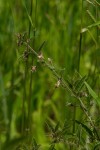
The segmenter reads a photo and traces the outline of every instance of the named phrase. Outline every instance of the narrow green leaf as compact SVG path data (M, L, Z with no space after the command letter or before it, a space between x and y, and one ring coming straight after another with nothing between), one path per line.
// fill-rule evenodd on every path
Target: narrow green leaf
M54 128L53 127L49 121L46 121L47 127L48 125L49 130L51 130L51 132L54 132Z
M81 125L92 138L93 136L93 134L91 130L84 124L76 120L75 121L76 123Z
M98 150L98 149L100 146L100 142L96 144L94 148L94 150Z
M24 2L23 3L24 7L27 13L28 18L33 28L34 28L33 22L30 15L29 14L29 13Z
M67 135L68 129L69 128L63 128L63 129L60 134L64 136L65 135Z
M33 139L33 143L36 148L37 144L37 143L35 139Z
M92 89L87 82L84 82L88 90L90 95L95 99L98 105L100 105L100 98L98 96Z
M33 139L32 150L39 150L40 146L40 144L39 146L34 138Z
M54 131L56 132L59 128L59 122L58 122L55 127Z
M75 90L79 92L82 88L84 84L85 80L86 82L87 77L86 74L85 76L78 80L75 84Z
M87 31L89 30L87 29L89 29L96 26L100 25L100 21L98 21L90 25L85 28L82 29L81 33L83 33Z
M98 22L92 24L87 27L88 28L90 28L100 25L100 21L96 21Z
M46 41L43 41L43 42L39 48L38 47L38 52L41 51L41 50L45 44Z
M54 144L50 146L49 150L57 150L55 148L55 144Z

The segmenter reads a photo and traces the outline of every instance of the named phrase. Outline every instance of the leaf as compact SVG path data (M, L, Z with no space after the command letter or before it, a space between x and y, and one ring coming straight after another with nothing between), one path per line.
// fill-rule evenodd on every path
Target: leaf
M87 27L88 28L90 28L100 25L100 21L96 21L98 22L92 24Z
M61 133L61 135L65 135L66 134L67 135L68 130L69 132L70 125L68 124L68 120L66 119L63 126Z
M87 29L89 29L96 26L100 25L100 21L97 21L97 22L90 25L85 28L82 29L81 33L83 33L87 31L89 30Z
M6 150L20 150L20 148L24 148L24 150L28 150L27 145L26 144L22 144L24 143L28 140L27 139L26 137L19 137L21 138L17 138L13 139L7 143L6 142L3 148L4 150L8 149Z
M59 126L59 122L58 122L55 127L54 131L56 132L58 130Z
M42 51L41 50L45 44L46 41L43 41L43 42L39 48L38 51Z
M94 150L98 149L96 150L98 150L99 146L100 146L100 142L99 142L95 145Z
M55 144L54 144L50 146L49 150L57 150L55 148Z
M37 143L35 139L33 139L33 143L36 148L37 144Z
M65 135L67 135L68 129L67 128L63 128L63 129L60 134L64 136Z
M31 18L31 17L28 12L27 8L23 0L23 4L25 9L27 13L28 18L34 30L34 27L33 22Z
M87 88L89 93L96 101L99 106L100 104L100 98L98 96L92 89L87 82L84 82Z
M77 90L79 92L82 88L84 84L85 80L86 82L87 77L86 74L85 76L81 78L81 79L76 82L75 86L75 90Z
M72 89L73 87L72 83L68 80L66 80L69 87L70 88Z
M28 150L28 147L25 145L19 145L18 148L17 146L15 150Z
M39 146L34 138L33 139L33 147L32 145L33 149L31 150L39 150L40 146L40 144Z
M75 121L76 123L81 125L92 138L93 136L93 132L84 124L76 120Z
M51 131L52 132L53 132L54 134L55 130L49 121L46 121L46 123L48 127Z

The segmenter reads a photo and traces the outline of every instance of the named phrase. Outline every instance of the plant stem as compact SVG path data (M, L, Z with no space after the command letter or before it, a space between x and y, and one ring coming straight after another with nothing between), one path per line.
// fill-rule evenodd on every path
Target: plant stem
M31 103L32 89L32 72L30 75L30 81L29 86L30 84L29 89L29 96L27 104L28 104L28 126L27 124L28 128L27 126L29 132L27 133L31 133ZM32 17L32 12L33 8L32 10L33 3L32 0L31 0L30 5L30 17ZM31 26L31 23L29 20L29 33L28 34L30 39ZM33 63L33 55L32 57L32 65Z
M77 69L79 73L80 71L80 62L81 56L82 42L82 34L80 30L80 35L79 46L78 59L78 68ZM73 118L73 133L75 133L75 127L76 113L77 109L78 108L74 107ZM83 0L81 2L82 5L80 6L82 6L81 11L81 29L82 31L83 21Z
M25 108L26 94L26 87L27 73L27 61L26 59L25 66L24 74L23 81L23 95L22 108L22 136L24 134L25 130Z

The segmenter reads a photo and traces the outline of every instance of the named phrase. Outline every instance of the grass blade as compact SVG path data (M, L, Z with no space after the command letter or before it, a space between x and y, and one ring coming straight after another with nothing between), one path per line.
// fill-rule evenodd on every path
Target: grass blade
M93 137L93 134L91 130L84 124L79 121L75 120L76 123L82 126L91 137Z
M98 26L100 25L100 21L97 21L97 22L90 25L85 28L82 29L81 33L83 33L87 31L89 31L87 30L93 27Z
M96 93L95 93L87 82L84 82L87 88L89 93L96 101L99 106L100 106L100 99Z

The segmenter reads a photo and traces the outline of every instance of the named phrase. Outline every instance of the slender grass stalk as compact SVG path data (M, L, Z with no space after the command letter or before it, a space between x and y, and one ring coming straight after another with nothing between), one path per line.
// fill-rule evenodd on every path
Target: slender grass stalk
M11 124L13 111L13 104L14 104L12 100L14 99L14 88L13 90L14 84L14 65L12 63L12 69L11 82L11 89L10 94L12 97L13 98L9 100L10 104L9 102L10 106L10 108L8 114L9 112L9 118L8 129L7 140L6 138L7 142L8 142L10 138L11 128Z
M29 93L28 106L28 123L29 133L31 133L31 108L32 94L32 82L33 84L32 71L30 74L30 81L29 86L30 84L29 89ZM36 0L35 9L35 21L34 34L34 41L33 42L35 48L35 41L36 31L37 17L37 0ZM33 12L32 7L33 5L32 0L31 1L31 6L30 13L30 17L32 17L32 10ZM30 31L31 25L30 20L29 23L29 31ZM31 65L33 65L33 59L34 59L32 55L32 58ZM30 37L30 32L29 33L29 39Z
M76 106L72 107L74 108L73 111L73 131L72 131L74 135L75 131L75 125L76 113Z
M23 81L23 96L22 109L22 135L26 134L25 133L25 129L26 127L25 123L26 119L25 120L26 117L24 116L28 113L26 113L27 111L25 109L25 103L27 100L26 86L27 80L27 78L28 74L27 76L28 68L28 57L26 57L25 60L25 67ZM29 24L28 35L30 35L31 25L29 21ZM27 45L26 52L27 54L28 51L28 47ZM26 6L25 8L27 9ZM31 14L31 9L30 12Z
M77 69L79 73L80 71L80 63L81 55L82 43L82 33L81 33L83 25L83 0L80 2L82 3L81 16L81 29L80 34L79 47L78 60L78 68Z
M99 40L99 29L100 29L98 25L97 27L97 37L96 38L97 42L96 49L98 48ZM99 10L97 3L96 4L96 20L100 19L98 18Z
M78 59L78 68L77 69L79 73L80 71L80 62L81 56L82 42L82 34L80 30L80 35L79 46ZM73 130L72 128L73 135L75 132L75 127L76 129L75 124L76 117L77 109L74 105L73 116ZM81 29L82 31L83 21L83 0L81 2L81 7L82 5L81 10Z
M82 33L80 31L80 35L79 46L79 50L78 63L78 72L80 72L80 63L81 55L82 43Z
M32 0L30 2L30 17L32 17L32 4L33 6ZM29 26L28 35L30 39L31 26L31 22L29 20Z
M29 135L31 132L31 100L32 86L32 76L30 76L30 81L29 85L30 83L29 90L29 98L27 100L28 110L28 114L27 123L28 123L27 126ZM32 19L32 10L33 4L32 0L30 2L30 13L29 14ZM28 38L30 38L31 28L31 23L29 20L29 25Z
M23 81L23 95L22 108L22 130L21 128L22 132L22 135L24 135L25 131L25 111L26 113L25 108L26 94L26 87L27 73L27 61L26 59L25 66L24 74Z

